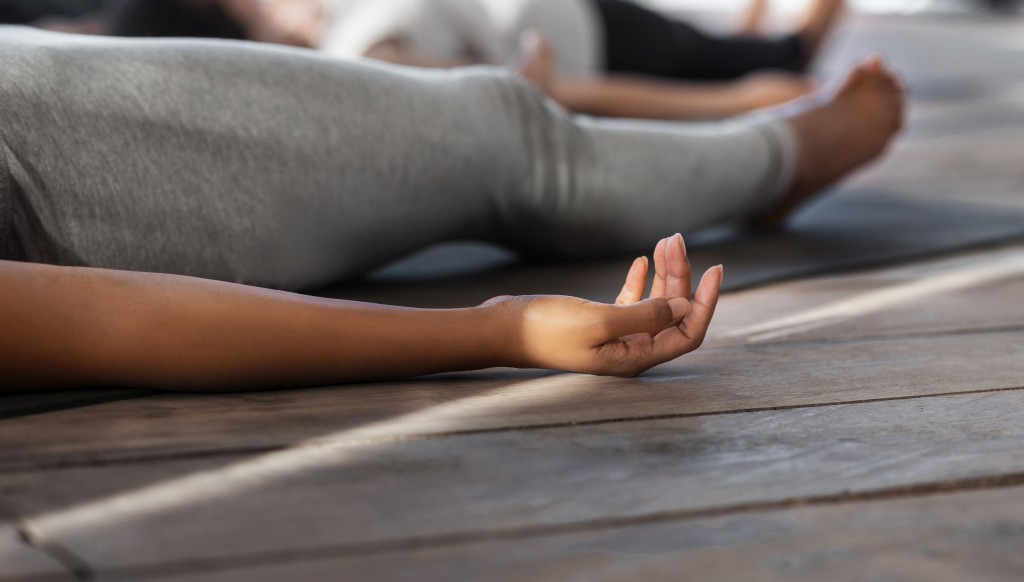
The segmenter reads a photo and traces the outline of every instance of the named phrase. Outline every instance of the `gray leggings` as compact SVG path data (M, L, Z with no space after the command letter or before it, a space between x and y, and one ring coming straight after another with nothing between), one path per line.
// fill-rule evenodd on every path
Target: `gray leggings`
M603 120L570 115L514 75L495 68L430 71L335 60L304 51L234 42L102 39L0 26L0 154L0 235L0 257L64 264L175 273L289 289L309 288L356 276L431 243L460 239L490 240L534 256L578 257L648 249L658 237L746 215L770 203L790 182L796 153L793 137L783 122L748 119L714 125Z

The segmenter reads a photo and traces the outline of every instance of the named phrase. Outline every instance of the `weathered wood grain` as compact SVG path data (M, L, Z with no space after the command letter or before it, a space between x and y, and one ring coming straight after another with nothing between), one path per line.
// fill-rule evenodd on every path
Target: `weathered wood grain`
M723 511L753 503L778 503L829 495L857 495L890 488L1024 474L1024 427L1020 422L1024 391L599 425L345 446L311 446L263 455L76 469L0 476L0 494L32 527L82 558L97 570L163 566L207 560L283 560L306 551L350 552L406 547L412 540L474 540L490 535L538 535L551 531L580 531L619 523L684 517L690 512Z
M45 553L24 543L14 526L4 523L0 523L0 582L69 582L76 579L64 567Z
M308 560L258 565L169 578L167 582L248 582L338 579L449 581L594 581L631 579L793 582L896 580L908 582L1019 581L1024 564L1024 488L1013 488L787 510L736 513L725 517L602 529L530 539L471 543L459 546L384 553L380 555L337 559L325 553Z
M271 449L302 442L335 443L447 433L678 415L690 415L1012 388L1024 386L1024 330L1006 332L884 340L756 346L703 350L633 380L511 371L447 375L410 381L346 387L233 395L164 395L0 422L0 465L4 470L138 458Z
M1024 245L1014 244L1001 249L921 262L860 273L796 281L730 294L723 300L705 345L711 347L752 343L802 342L851 338L952 334L1024 326Z

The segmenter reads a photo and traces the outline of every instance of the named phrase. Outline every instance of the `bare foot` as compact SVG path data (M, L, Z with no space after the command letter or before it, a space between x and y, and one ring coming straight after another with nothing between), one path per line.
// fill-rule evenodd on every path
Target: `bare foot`
M802 64L805 69L813 63L825 41L844 12L845 6L844 0L814 0L805 15L797 33L802 38L804 49L804 59Z
M904 124L905 92L899 80L880 57L872 56L853 69L839 90L828 100L809 100L788 106L797 110L789 114L782 112L797 138L800 152L792 189L779 203L754 217L748 224L753 227L763 229L778 229L793 211L827 187L880 156Z
M553 50L549 42L541 35L535 31L529 30L521 35L519 43L520 52L512 67L546 94L551 95L553 83Z

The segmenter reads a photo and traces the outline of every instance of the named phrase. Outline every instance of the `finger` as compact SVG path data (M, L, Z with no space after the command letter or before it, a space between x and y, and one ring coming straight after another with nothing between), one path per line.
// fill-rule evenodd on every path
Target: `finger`
M694 300L691 304L691 309L681 325L667 329L655 336L650 356L651 361L647 362L647 368L673 360L700 347L704 340L718 301L723 274L722 266L718 266L708 271L702 279Z
M657 334L666 329L674 327L687 316L691 308L689 300L682 298L667 299L663 298L653 298L630 305L616 306L607 306L602 336L597 340L600 345L618 338L635 334L646 333Z
M646 280L649 267L648 259L645 257L640 257L634 261L627 275L625 283L616 301L616 305L630 305L638 302L642 300L646 287Z
M685 318L680 326L683 333L693 344L691 349L697 349L703 342L713 317L719 300L721 287L724 276L724 268L720 265L708 270L702 278L694 298L691 310Z
M869 70L873 72L880 72L885 68L886 64L884 55L876 52L869 55L862 61L862 66L865 70Z
M666 249L668 243L668 239L661 239L657 245L654 251L655 277L652 286L650 298L664 297L666 293L667 264Z
M691 270L686 251L685 243L682 235L677 234L668 240L666 251L667 272L665 297L681 297L690 298L692 291Z

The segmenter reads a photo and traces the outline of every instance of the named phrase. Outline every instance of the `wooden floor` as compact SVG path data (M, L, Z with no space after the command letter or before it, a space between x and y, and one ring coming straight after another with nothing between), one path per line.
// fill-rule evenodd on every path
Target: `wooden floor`
M706 348L631 381L502 369L411 381L287 392L212 396L156 395L0 421L0 580L160 580L179 581L430 580L1020 580L1024 575L1024 238L873 268L761 286L725 296ZM910 20L893 17L856 23L841 40L830 62L835 68L867 46L882 46L906 74L915 99L911 129L890 160L846 186L937 203L944 200L1011 214L1024 209L1024 26L1017 21Z

